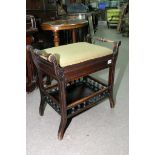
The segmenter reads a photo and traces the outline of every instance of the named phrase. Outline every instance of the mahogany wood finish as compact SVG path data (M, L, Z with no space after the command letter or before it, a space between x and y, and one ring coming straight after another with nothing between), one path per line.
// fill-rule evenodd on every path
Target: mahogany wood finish
M76 42L76 38L75 29L81 28L87 25L88 23L88 21L87 20L73 19L68 19L64 20L57 20L49 22L45 22L41 24L41 28L44 30L52 31L54 34L54 46L59 46L59 34L58 34L60 30L72 30L72 38L73 42Z
M47 103L57 112L61 115L61 120L58 132L58 139L62 139L68 123L70 120L72 118L78 114L94 106L107 97L109 98L110 102L110 106L112 109L115 105L113 98L113 91L114 79L115 67L118 54L119 47L122 42L114 42L106 39L102 39L102 41L113 43L113 54L99 58L94 59L90 60L77 64L65 67L60 67L54 55L49 55L48 61L42 58L37 54L38 50L32 48L32 46L27 47L31 52L33 60L37 69L38 76L39 80L39 86L41 97L41 101L39 110L41 115L45 114L44 113L45 107ZM108 82L109 83L105 84L98 80L88 75L100 70L104 69L109 67L109 75ZM54 85L45 86L43 82L43 75L46 74L52 79L55 79L58 83Z

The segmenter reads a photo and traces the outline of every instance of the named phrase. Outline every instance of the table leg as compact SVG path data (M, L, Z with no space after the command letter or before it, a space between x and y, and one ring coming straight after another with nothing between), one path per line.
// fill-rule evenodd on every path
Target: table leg
M74 28L72 31L72 38L74 44L76 41L76 33Z
M54 31L54 46L59 46L59 36L58 31Z

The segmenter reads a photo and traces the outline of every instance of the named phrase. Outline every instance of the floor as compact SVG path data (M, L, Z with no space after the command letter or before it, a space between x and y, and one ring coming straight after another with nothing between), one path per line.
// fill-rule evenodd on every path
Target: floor
M27 114L26 118L27 132L26 139L27 137L26 145L27 143L27 155L128 155L129 153L129 137L129 96L129 43L129 38L124 37L115 30L117 29L108 29L104 22L100 22L97 30L96 35L99 36L115 40L121 40L122 42L120 49L116 67L115 78L114 94L116 101L116 105L114 109L110 108L108 99L93 108L79 115L73 119L70 125L67 129L63 140L59 141L57 138L57 133L60 121L60 117L51 107L47 105L45 112L43 117L40 116L38 111L40 99L40 95L38 89L37 89L31 93L26 95L27 100L26 102ZM93 76L103 80L104 82L107 77L108 73L107 69L93 74Z

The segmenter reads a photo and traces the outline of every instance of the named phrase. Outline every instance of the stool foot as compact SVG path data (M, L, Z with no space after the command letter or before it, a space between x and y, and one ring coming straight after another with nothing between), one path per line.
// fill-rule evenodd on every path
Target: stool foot
M115 103L112 96L113 95L109 95L110 107L113 108L115 107Z
M66 128L67 122L68 121L65 121L61 120L61 121L58 132L58 139L61 140L63 139L64 133Z
M42 96L41 99L40 103L39 112L40 116L43 116L44 115L44 111L47 104L44 100Z

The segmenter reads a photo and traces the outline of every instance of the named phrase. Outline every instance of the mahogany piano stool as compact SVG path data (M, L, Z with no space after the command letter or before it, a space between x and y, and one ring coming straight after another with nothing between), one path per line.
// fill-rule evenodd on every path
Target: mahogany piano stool
M113 98L113 90L114 78L115 66L118 54L119 48L121 42L119 41L117 42L101 38L96 38L103 42L113 43L113 48L110 54L105 54L104 56L100 56L95 58L96 51L92 52L91 50L98 49L103 48L102 53L109 48L104 48L104 47L83 42L79 43L74 43L66 45L55 47L45 50L47 52L43 52L39 50L35 49L31 46L26 47L31 51L33 60L37 70L39 87L41 98L39 110L40 115L43 116L46 105L48 104L61 116L61 120L58 132L58 139L60 140L64 137L64 133L72 118L78 114L94 106L107 97L110 102L110 107L113 108L115 104ZM109 75L108 80L106 84L90 76L89 74L94 73L100 70L107 69L105 68L109 68ZM51 81L51 85L46 85L44 81L44 76L45 74L50 77ZM78 56L78 51L85 55L87 59L83 60L84 61L79 61ZM53 79L57 81L57 83L53 85ZM89 58L89 54L93 53L94 55ZM57 52L55 53L50 53L52 50ZM76 59L76 61L72 63L72 59ZM68 50L72 51L67 55ZM63 62L65 58L68 62ZM70 57L69 57L71 53L74 54ZM87 49L86 45L90 46ZM61 51L63 51L62 54L61 56Z

